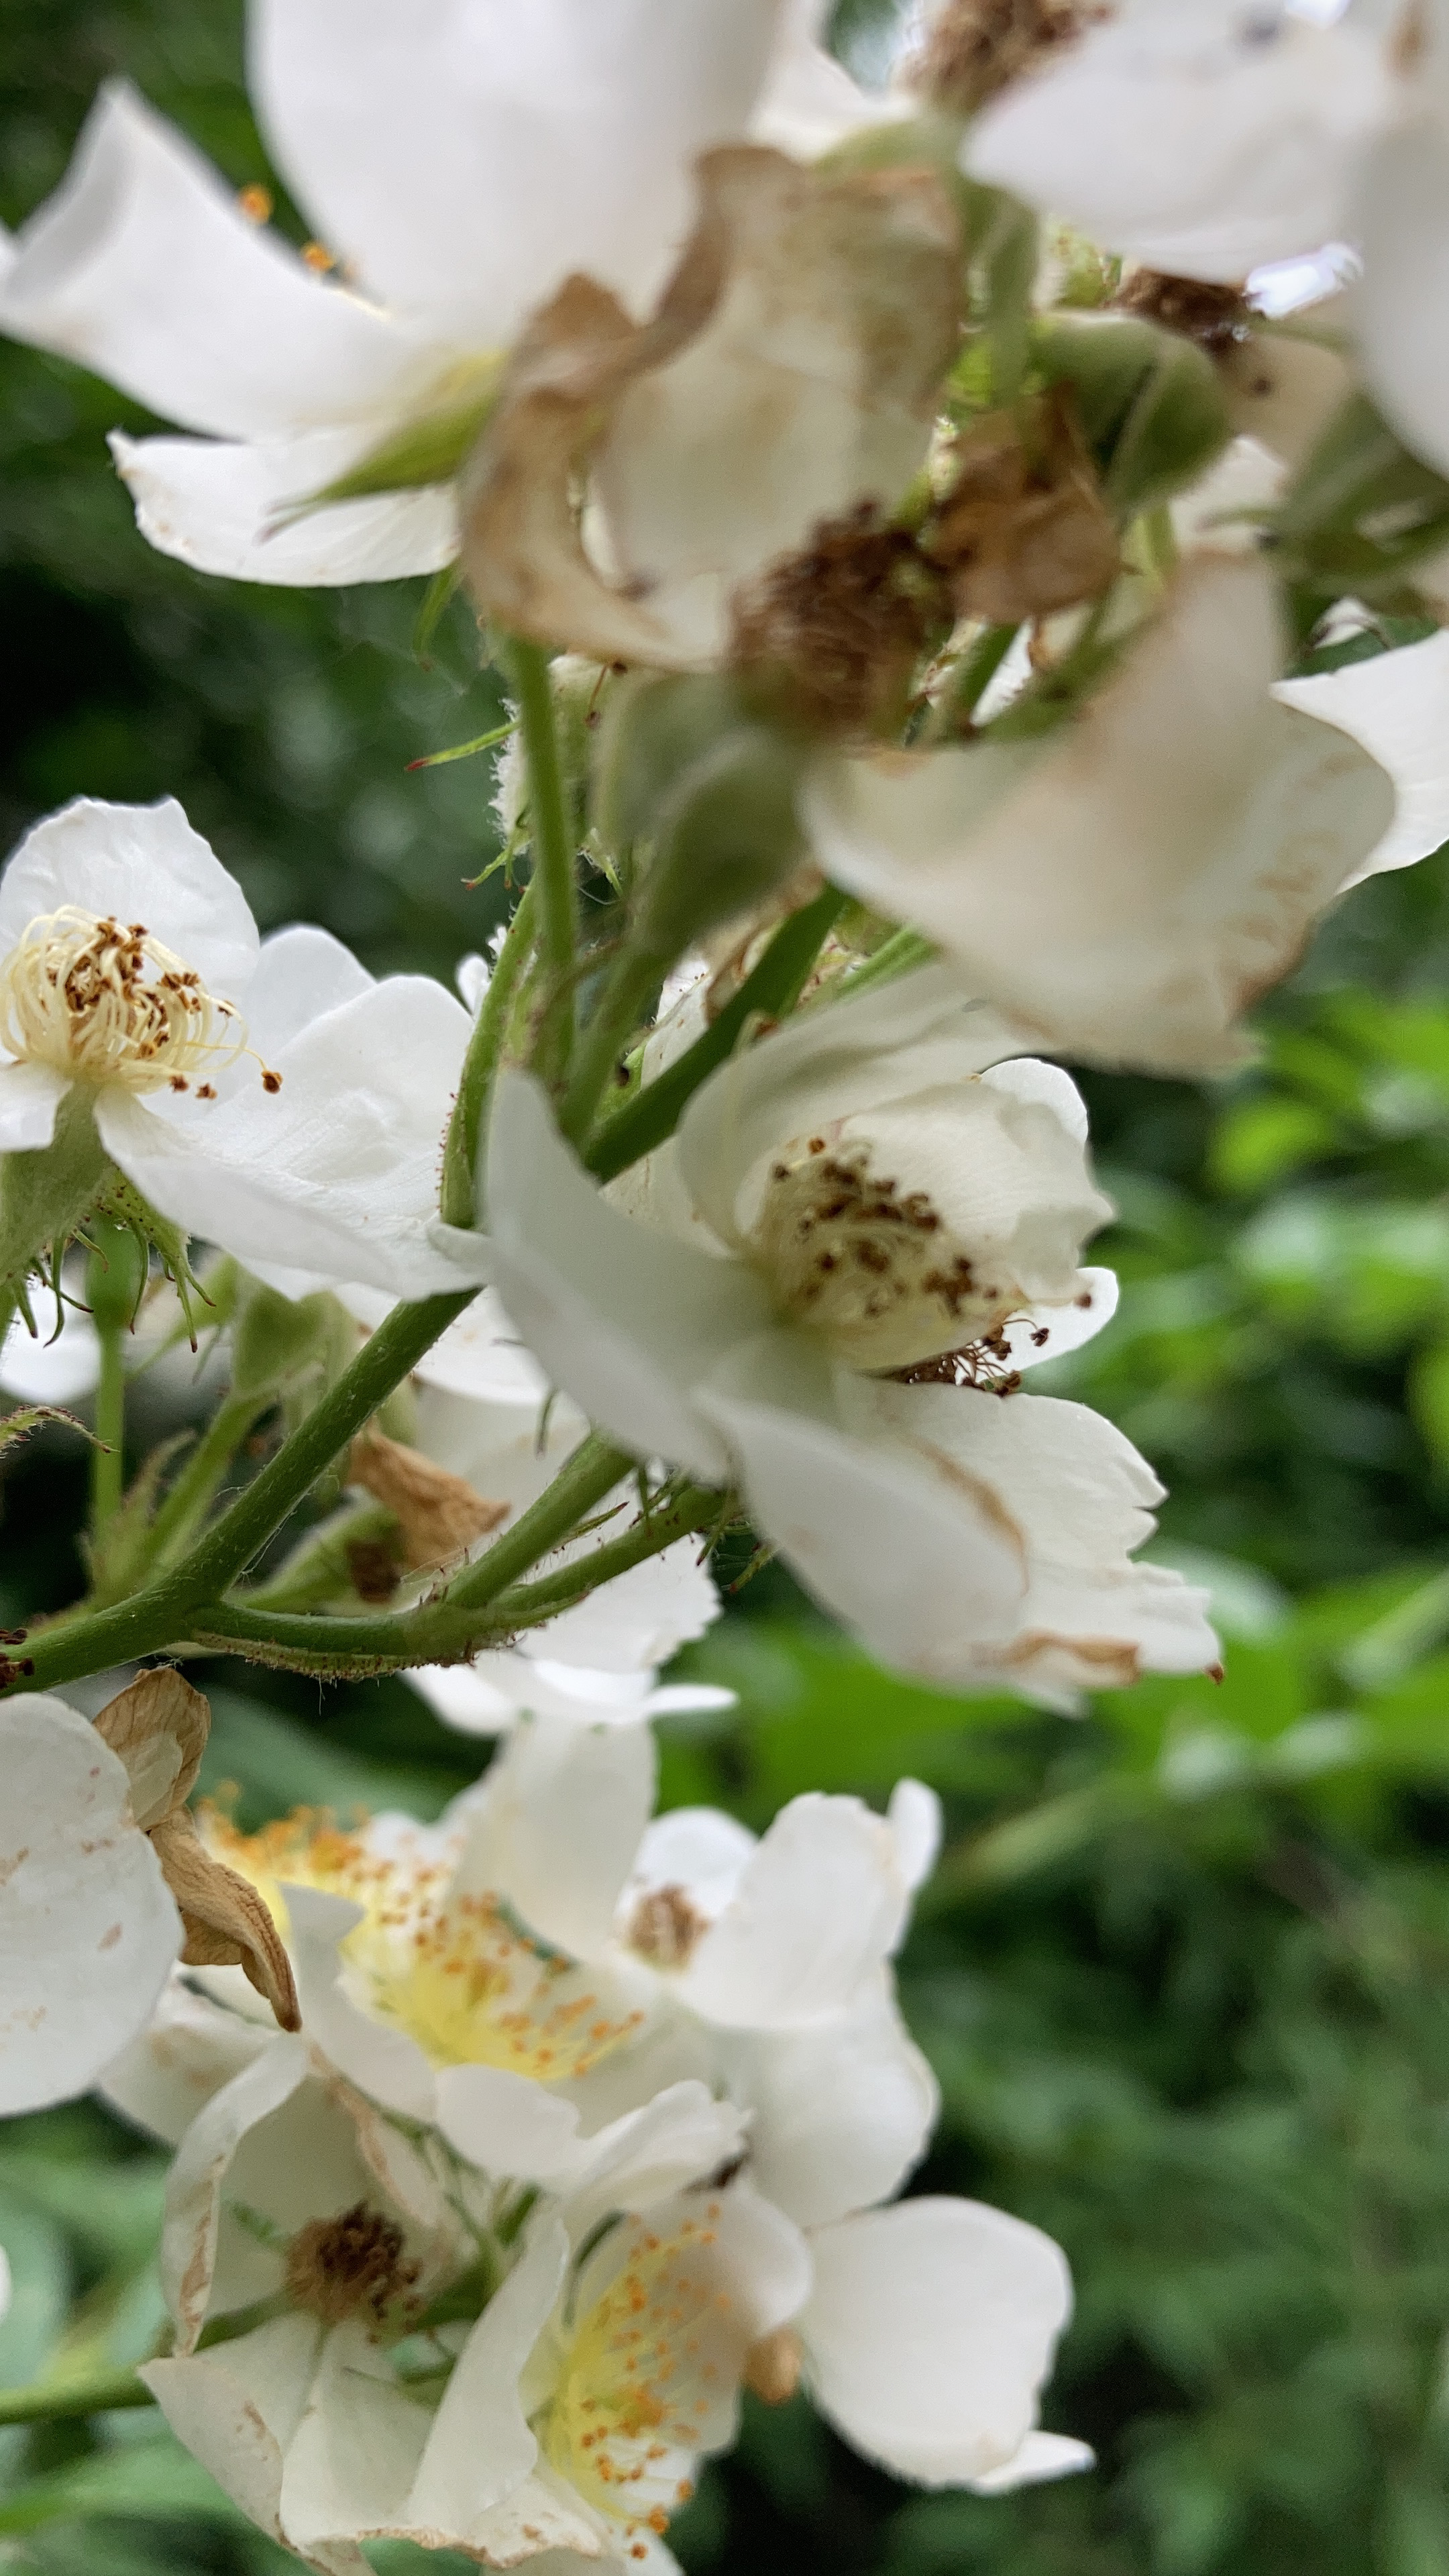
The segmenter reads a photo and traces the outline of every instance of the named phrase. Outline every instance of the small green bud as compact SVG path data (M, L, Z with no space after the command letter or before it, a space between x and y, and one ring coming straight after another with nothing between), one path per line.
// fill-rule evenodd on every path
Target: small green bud
M737 681L711 676L642 677L620 689L602 731L597 772L597 807L604 836L615 849L635 848L642 856L632 901L631 938L641 953L667 964L710 928L764 899L804 855L805 841L796 814L796 794L809 749L758 717Z
M88 1230L93 1246L87 1268L87 1302L97 1326L104 1328L130 1330L146 1286L148 1266L145 1240L133 1227L108 1216L94 1218Z
M1079 424L1099 469L1105 498L1122 521L1155 507L1198 478L1227 443L1232 432L1228 398L1212 359L1186 338L1136 317L1110 313L1056 312L1039 322L1033 334L1033 362L1046 381L1071 386Z

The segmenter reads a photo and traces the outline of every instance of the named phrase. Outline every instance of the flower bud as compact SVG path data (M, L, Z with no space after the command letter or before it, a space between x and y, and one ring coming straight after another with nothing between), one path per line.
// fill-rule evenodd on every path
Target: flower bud
M1120 314L1075 312L1051 314L1036 327L1033 357L1049 383L1069 384L1075 397L1077 418L1100 471L1105 498L1122 520L1151 509L1200 476L1229 440L1231 425L1228 401L1212 359L1190 340L1140 318Z
M668 963L711 927L759 902L799 860L806 844L795 811L796 790L808 755L808 744L790 738L755 713L739 684L726 676L641 678L621 688L604 724L597 774L597 811L609 846L643 854L632 905L631 935L642 954Z

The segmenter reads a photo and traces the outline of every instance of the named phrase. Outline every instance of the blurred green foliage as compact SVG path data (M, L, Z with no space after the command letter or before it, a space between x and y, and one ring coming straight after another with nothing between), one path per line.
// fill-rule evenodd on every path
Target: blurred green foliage
M1297 981L1264 1013L1261 1061L1225 1086L1088 1082L1102 1168L1122 1213L1103 1250L1126 1282L1117 1323L1051 1378L1114 1416L1171 1484L1159 1553L1213 1584L1228 1649L1224 1684L1147 1682L1072 1722L1001 1700L962 1702L878 1674L813 1618L774 1569L756 1578L687 1667L738 1689L738 1718L675 1725L662 1748L668 1800L718 1799L757 1823L807 1785L881 1794L907 1769L941 1789L949 1841L903 1965L908 2011L943 2083L944 2121L923 2182L980 2194L1048 2226L1070 2252L1080 2295L1049 2418L1099 2445L1098 2474L1004 2502L907 2494L847 2455L797 2403L749 2413L738 2459L712 2471L674 2537L693 2576L1331 2576L1445 2576L1449 2556L1449 1582L1442 1538L1449 1460L1449 871L1445 857L1355 893L1322 931ZM450 969L497 918L497 882L466 890L493 852L486 760L409 774L410 759L488 730L498 703L457 606L416 659L417 587L317 598L212 584L146 551L104 457L103 431L139 415L69 367L0 349L0 820L7 838L67 795L180 796L270 923L305 913L352 941L376 968ZM0 2337L0 2379L133 2359L156 2333L157 2155L84 2105L12 2125L0 2138L0 2229L17 2285ZM181 120L237 185L268 175L242 92L235 0L12 0L0 22L0 215L16 222L55 182L98 80L120 69ZM284 2562L142 2412L0 2436L0 2563L23 2576L273 2576ZM468 1753L399 1681L343 1692L212 1665L216 1721L207 1782L234 1782L245 1823L303 1801L436 1809L468 1777ZM41 1440L8 1468L0 1616L66 1597L85 1469L72 1448ZM839 29L867 64L878 8L844 0ZM410 2552L378 2552L383 2576L418 2576Z

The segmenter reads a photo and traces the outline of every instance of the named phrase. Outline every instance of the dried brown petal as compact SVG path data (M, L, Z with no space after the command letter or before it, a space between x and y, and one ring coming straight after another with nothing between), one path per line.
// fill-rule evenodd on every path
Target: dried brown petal
M174 1667L165 1666L145 1671L102 1710L95 1720L96 1730L125 1765L130 1782L132 1811L136 1824L145 1832L183 1805L196 1782L210 1727L209 1703Z
M1066 400L1054 391L1039 404L1027 441L1015 419L991 418L981 423L960 451L955 479L920 535L921 551L947 574L958 613L1006 625L1048 616L1102 595L1121 568L1119 538Z
M164 1818L150 1836L182 1918L187 1937L182 1962L197 1966L241 1965L254 1988L266 1999L283 2030L296 2031L301 2027L300 2009L288 1956L264 1900L248 1882L213 1858L201 1844L192 1814L183 1809Z
M406 1564L413 1571L439 1566L465 1553L476 1541L498 1527L508 1514L509 1504L483 1498L467 1481L370 1425L353 1442L348 1465L348 1481L366 1491L389 1510L399 1523Z
M918 48L905 69L909 85L932 104L953 114L972 115L991 97L1110 14L1108 7L1089 5L1089 0L947 0L928 25Z

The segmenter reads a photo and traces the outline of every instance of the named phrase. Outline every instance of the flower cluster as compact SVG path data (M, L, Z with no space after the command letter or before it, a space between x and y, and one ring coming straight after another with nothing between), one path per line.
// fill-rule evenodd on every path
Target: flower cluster
M930 1796L905 1782L883 1820L847 1798L800 1798L758 1843L723 1815L652 1810L652 1717L720 1707L728 1693L660 1675L720 1609L710 1558L745 1535L882 1661L942 1688L1007 1690L1071 1713L1091 1690L1219 1669L1205 1597L1147 1555L1159 1485L1117 1428L1032 1372L1111 1323L1117 1283L1083 1254L1109 1220L1070 1063L1204 1077L1243 1059L1244 1017L1351 886L1430 855L1448 832L1449 405L1432 317L1449 231L1443 12L1220 0L942 0L871 94L826 53L817 0L249 0L250 84L271 167L320 238L291 249L261 175L237 195L124 84L102 93L64 185L0 251L0 328L102 374L181 433L111 442L150 544L203 572L297 586L432 575L465 588L509 701L497 801L516 900L456 983L371 974L319 928L271 931L179 808L76 803L34 827L0 875L0 1383L40 1405L94 1402L87 1596L3 1639L0 1721L12 1786L0 1858L0 2108L23 2109L91 2084L176 2147L163 2260L175 2340L143 2375L178 2432L267 2531L334 2576L387 2535L509 2564L671 2564L662 2534L750 2388L768 2402L804 2386L847 2439L903 2476L987 2490L1082 2465L1035 2417L1068 2286L1057 2249L1012 2218L899 2192L931 2130L932 2080L900 2023L889 1967L937 1834ZM199 1648L324 1677L403 1673L445 1723L502 1748L441 1825L294 1816L251 1838L190 1807L208 1719L174 1663ZM205 1363L171 1388L185 1431L124 1472L128 1396L206 1339ZM142 1664L92 1726L55 1691Z

